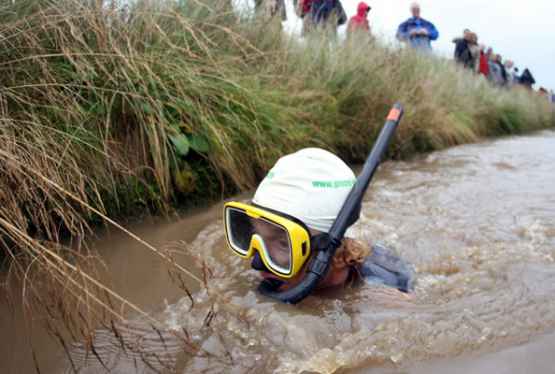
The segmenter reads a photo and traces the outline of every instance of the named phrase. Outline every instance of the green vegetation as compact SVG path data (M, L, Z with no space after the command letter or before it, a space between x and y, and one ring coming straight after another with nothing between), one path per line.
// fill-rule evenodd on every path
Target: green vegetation
M320 39L301 41L282 35L276 22L259 22L234 12L227 1L138 2L125 11L98 1L45 0L0 1L0 226L2 250L10 258L27 257L38 267L63 260L45 256L43 248L57 253L61 236L83 237L90 232L90 224L103 221L98 213L120 217L146 211L163 212L177 206L254 187L279 156L302 147L319 146L334 150L351 163L362 161L382 125L391 103L401 101L407 109L389 156L398 158L498 135L517 133L554 126L552 112L548 104L526 91L500 91L446 61L372 43L339 44Z

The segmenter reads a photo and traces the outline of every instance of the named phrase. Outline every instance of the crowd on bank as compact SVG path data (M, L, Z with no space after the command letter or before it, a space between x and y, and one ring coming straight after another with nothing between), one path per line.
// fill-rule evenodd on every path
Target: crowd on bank
M491 47L487 49L484 44L478 44L478 38L477 34L468 29L464 29L462 37L456 38L452 40L455 45L454 56L454 60L463 67L483 76L496 86L509 88L518 85L531 89L536 82L530 70L526 67L521 74L512 60L508 59L504 60L500 54L496 54Z
M452 39L455 45L454 60L463 67L483 76L494 85L498 87L511 88L518 85L531 90L536 81L530 70L526 67L521 73L510 58L503 60L502 56L494 52L492 48L478 43L478 35L470 30L465 28L462 36ZM347 38L350 39L355 34L365 34L371 39L372 35L368 15L371 8L366 2L362 1L358 4L357 13L349 19L342 5L340 0L293 0L296 14L303 19L302 36L317 32L326 32L336 35L338 26L347 24ZM426 54L432 51L431 43L439 38L439 33L433 23L421 17L421 10L418 3L412 3L410 9L412 16L398 26L396 36L399 41ZM257 9L271 16L279 15L282 20L286 19L285 6L284 0L256 0ZM537 92L555 103L555 93L542 87Z

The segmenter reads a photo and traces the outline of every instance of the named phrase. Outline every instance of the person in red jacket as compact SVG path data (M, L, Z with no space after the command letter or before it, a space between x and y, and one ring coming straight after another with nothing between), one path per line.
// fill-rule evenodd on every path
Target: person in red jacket
M357 9L357 13L355 16L351 17L348 23L347 32L348 37L355 32L364 32L368 34L370 33L370 28L367 16L371 8L364 2L359 2Z
M489 75L489 54L491 53L486 54L484 51L486 46L482 45L480 47L479 68L479 73L483 75L487 78Z

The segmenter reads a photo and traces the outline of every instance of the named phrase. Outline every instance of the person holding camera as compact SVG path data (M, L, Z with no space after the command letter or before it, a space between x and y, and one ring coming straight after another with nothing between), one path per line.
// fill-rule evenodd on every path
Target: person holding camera
M434 24L420 17L420 7L418 3L413 3L411 6L412 17L399 25L396 36L400 41L407 42L412 47L420 51L429 52L431 51L431 41L438 40L439 34Z

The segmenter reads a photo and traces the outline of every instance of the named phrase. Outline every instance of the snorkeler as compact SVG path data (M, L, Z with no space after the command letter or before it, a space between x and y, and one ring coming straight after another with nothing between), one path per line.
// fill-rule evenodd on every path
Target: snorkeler
M397 104L390 113L387 123L377 140L360 176L356 178L352 170L339 158L330 152L317 148L307 148L280 158L257 188L251 203L227 202L224 208L224 220L227 244L236 254L251 261L252 268L261 272L263 280L258 289L263 294L287 303L297 303L314 290L348 284L358 279L393 287L403 292L411 292L413 285L414 272L411 267L384 247L376 245L372 246L350 238L343 237L347 228L358 221L362 198L402 115L402 108Z

